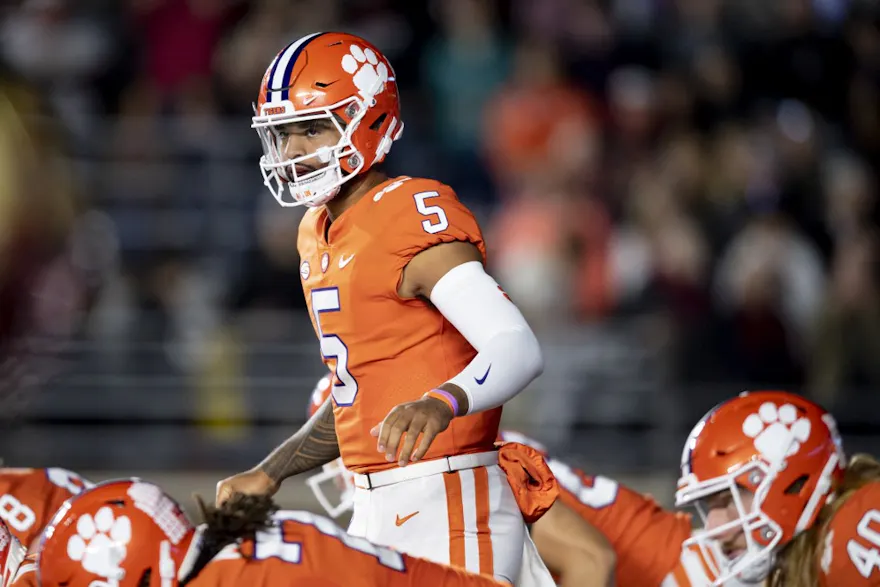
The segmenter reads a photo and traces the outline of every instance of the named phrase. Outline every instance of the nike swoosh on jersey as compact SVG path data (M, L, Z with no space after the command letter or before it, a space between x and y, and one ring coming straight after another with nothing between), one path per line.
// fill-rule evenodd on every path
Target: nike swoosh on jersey
M491 363L482 377L483 378L474 378L475 382L479 385L482 385L486 380L488 376L491 369Z
M399 515L399 513L396 517L395 523L398 527L402 525L409 520L418 514L419 514L419 511L417 511L413 513L403 517L402 519Z
M352 255L347 258L343 257L345 256L340 256L339 260L338 265L340 269L345 267L345 266L351 262L355 255Z

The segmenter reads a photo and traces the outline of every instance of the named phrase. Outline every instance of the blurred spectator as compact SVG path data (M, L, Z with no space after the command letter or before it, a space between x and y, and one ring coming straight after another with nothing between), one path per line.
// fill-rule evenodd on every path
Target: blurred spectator
M552 47L544 43L525 41L518 46L512 75L492 98L486 110L484 148L503 202L492 224L493 234L490 243L499 277L520 306L542 324L565 321L572 315L600 316L608 309L607 274L607 242L610 228L607 214L593 193L600 157L597 113L591 98L564 78L559 59ZM566 292L565 303L559 304L559 292Z
M814 358L811 363L809 387L816 400L825 405L832 405L847 398L844 390L856 388L876 389L880 383L880 325L880 257L877 240L873 233L861 233L844 239L838 246L833 262L830 287L819 315Z
M92 85L93 80L108 64L113 46L112 40L102 21L88 14L78 5L70 0L25 0L0 24L0 43L3 55L8 63L40 87L40 91L49 97L51 105L57 111L68 130L75 131L81 141L88 141L96 129L98 112L97 96Z
M786 385L801 381L804 355L813 336L813 323L823 292L824 273L819 253L783 216L771 214L755 218L733 239L720 260L714 283L716 299L724 318L721 355L728 363L728 376L743 378L752 383Z
M57 372L58 350L82 327L82 315L97 283L88 281L89 270L96 267L97 258L87 260L70 252L71 238L76 220L75 179L69 166L59 155L61 130L37 92L11 73L0 68L0 413L5 418L15 416L25 393L35 388Z
M251 105L255 100L264 72L276 54L288 44L303 36L317 31L332 30L340 17L339 2L335 0L257 0L252 3L249 11L222 43L217 53L215 66L224 86L224 99L235 111L251 115Z
M484 0L435 0L431 5L441 32L426 48L423 58L423 79L430 91L434 120L434 132L441 156L446 160L448 177L443 177L466 198L487 198L488 185L478 157L483 112L489 98L507 76L511 51L495 23L492 4Z
M260 204L256 220L257 226L257 248L245 256L239 266L238 278L227 299L227 309L235 316L254 310L279 311L306 308L300 281L300 260L296 248L292 245L296 240L300 221L305 211L301 208L280 210L270 197L265 197Z
M873 213L876 203L876 184L866 166L858 159L848 154L831 154L826 160L822 170L822 187L824 191L824 220L830 234L836 241L844 241L859 234L861 229L871 226Z
M523 41L516 49L512 75L492 96L485 109L484 136L484 149L498 185L504 191L512 191L531 175L542 174L571 176L576 182L588 184L595 179L598 162L599 119L596 106L589 95L575 87L565 78L559 58L552 46L544 43Z

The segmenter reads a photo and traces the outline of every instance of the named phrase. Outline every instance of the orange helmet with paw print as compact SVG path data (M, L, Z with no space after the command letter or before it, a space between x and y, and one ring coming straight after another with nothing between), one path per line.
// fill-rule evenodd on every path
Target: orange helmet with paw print
M175 500L154 484L133 478L102 483L71 498L61 507L43 533L37 563L38 583L44 587L90 585L101 585L107 587L139 587L149 574L149 586L172 587L177 584L178 574L194 538L195 529Z
M812 526L823 505L829 501L843 476L845 460L836 424L831 414L816 404L794 393L778 391L763 391L744 393L715 407L700 420L688 437L683 452L676 501L677 506L695 505L705 524L708 511L702 501L715 494L730 491L739 518L714 529L696 533L687 543L697 544L704 552L706 560L719 562L716 586L735 577L755 583L765 578L772 566L774 550ZM721 550L717 539L741 528L746 539L747 550L731 561ZM755 495L751 507L744 506L743 489Z
M389 62L375 46L355 35L331 32L310 34L295 41L283 49L270 64L263 78L252 124L260 136L264 150L260 163L265 185L282 206L320 206L336 196L343 184L383 160L394 142L402 135L403 125L400 116L400 103L394 72ZM284 153L276 127L321 119L330 120L339 134L336 144L289 160ZM297 173L297 165L309 161L315 168L303 173Z

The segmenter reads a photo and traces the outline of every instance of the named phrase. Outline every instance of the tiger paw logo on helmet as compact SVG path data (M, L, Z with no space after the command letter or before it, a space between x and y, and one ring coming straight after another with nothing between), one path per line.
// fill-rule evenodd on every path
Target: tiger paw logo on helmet
M798 416L797 408L789 403L778 407L773 402L766 402L760 406L757 413L750 414L744 421L742 427L743 433L747 436L754 439L754 445L764 458L773 463L777 462L786 457L795 455L800 449L802 443L806 442L810 436L811 426L809 419Z
M132 538L131 523L128 517L124 516L115 517L110 507L105 506L98 510L94 516L85 513L77 519L77 533L67 541L67 554L72 560L80 562L85 570L101 577L120 580L124 573L120 566L127 554L127 545Z
M353 82L366 103L370 106L375 96L383 91L385 84L388 80L388 67L380 61L376 53L369 48L364 49L357 45L351 45L348 53L342 59L341 64L344 71L353 75Z

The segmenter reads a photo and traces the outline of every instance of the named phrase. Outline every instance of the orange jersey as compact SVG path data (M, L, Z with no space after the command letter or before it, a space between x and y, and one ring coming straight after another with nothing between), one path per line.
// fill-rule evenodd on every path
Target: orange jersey
M609 478L601 476L591 476L556 459L545 457L559 485L559 500L582 517L606 537L617 555L616 576L617 585L624 587L634 586L645 587L704 587L710 584L707 568L698 548L683 549L682 543L691 536L692 528L690 516L665 510L652 499ZM528 444L539 450L545 451L540 444L522 435L504 431L500 440Z
M829 521L824 537L824 543L818 547L820 584L824 587L835 587L839 585L850 587L871 587L880 586L880 482L873 482L865 485L850 496Z
M397 292L404 268L417 253L437 244L458 241L472 242L486 257L481 231L472 214L461 204L450 187L432 180L403 177L386 181L367 194L330 224L326 207L309 209L301 222L298 240L302 284L325 364L334 372L332 392L336 429L341 455L347 468L360 474L398 466L387 462L369 433L396 405L419 399L423 394L458 374L477 355L471 344L425 299L402 299ZM437 437L423 460L491 450L498 431L501 407L453 420L449 428Z
M226 547L189 584L193 587L273 587L281 585L307 585L311 587L419 587L439 585L447 587L500 587L506 584L497 582L489 576L471 574L459 569L409 556L346 534L329 519L302 511L282 511L274 515L277 526L257 534L256 540Z
M36 568L36 554L30 554L25 557L11 581L7 583L4 587L38 587Z
M6 523L11 532L27 549L39 535L65 500L92 485L73 472L58 468L37 469L17 468L2 468L0 472L0 516Z

